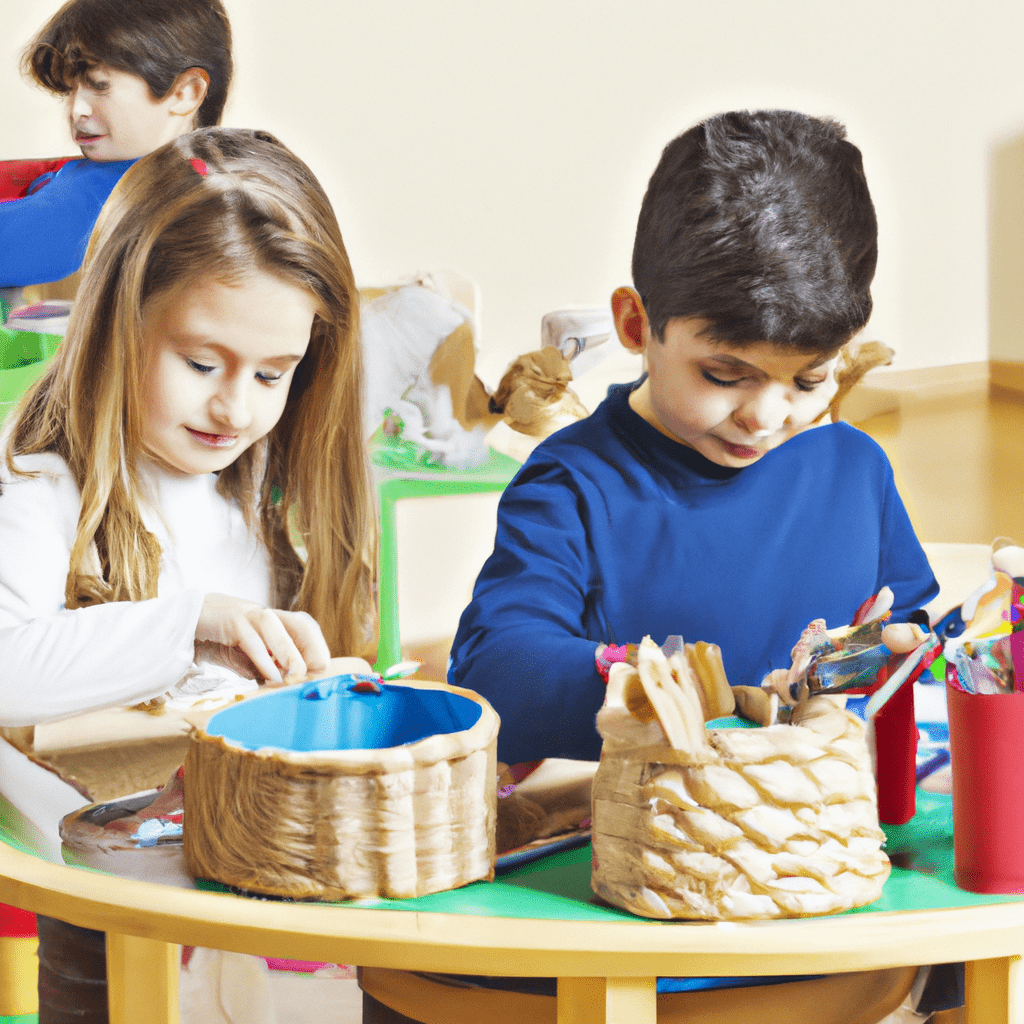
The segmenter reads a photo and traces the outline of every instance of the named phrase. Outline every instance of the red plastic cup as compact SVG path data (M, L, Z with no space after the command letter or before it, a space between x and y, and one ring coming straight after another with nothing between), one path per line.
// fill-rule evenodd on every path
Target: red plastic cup
M1024 893L1024 762L1021 758L1021 738L1024 734L1024 693L987 695L969 693L946 683L952 769L955 879L959 888L982 893Z
M916 760L918 733L915 717L913 681L924 671L931 658L921 662L908 679L874 716L875 761L879 823L897 825L905 824L914 816L916 808ZM904 659L904 655L893 655L870 687L849 691L858 694L873 694L882 687Z
M918 734L915 716L913 683L908 682L897 691L875 716L874 725L875 735L878 808L879 821L883 824L904 824L914 816L916 807L915 798L916 781L915 777Z

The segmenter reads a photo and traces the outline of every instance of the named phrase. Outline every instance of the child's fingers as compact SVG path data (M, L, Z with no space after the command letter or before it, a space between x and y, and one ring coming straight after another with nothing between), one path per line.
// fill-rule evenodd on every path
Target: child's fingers
M275 667L274 675L266 675L268 679L280 680L283 675L285 682L295 681L304 677L307 673L307 666L302 653L283 619L291 613L268 609L260 609L249 614L248 619L258 634ZM251 655L247 648L243 647L246 653ZM280 666L280 673L276 671L276 666Z
M304 660L306 669L310 671L318 671L325 668L331 656L329 648L319 625L313 617L305 612L276 611L277 614L296 645Z
M247 656L256 670L263 678L274 681L295 681L304 677L308 670L324 669L331 655L319 626L313 618L304 612L290 612L264 608L252 602L219 594L207 594L196 629L196 641L207 641L240 651Z
M197 641L195 645L195 656L196 662L205 662L225 667L244 678L257 681L262 678L260 674L247 656L238 647L230 647L210 641Z
M195 631L196 642L206 642L241 651L251 662L257 673L264 678L280 682L281 677L268 646L256 624L265 610L253 602L221 594L206 594ZM278 621L279 631L285 631Z
M283 681L278 665L285 668L297 658L301 663L301 658L279 620L271 612L261 608L257 613L252 613L239 622L233 646L245 653L263 678L275 682ZM266 615L275 620L276 626L268 620Z

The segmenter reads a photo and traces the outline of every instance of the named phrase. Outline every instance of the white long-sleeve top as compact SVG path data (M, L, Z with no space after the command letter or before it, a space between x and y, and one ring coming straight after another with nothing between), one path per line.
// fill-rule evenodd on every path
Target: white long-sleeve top
M39 472L35 478L12 476L0 467L0 727L37 724L89 710L131 704L157 697L179 682L193 664L195 629L206 593L222 593L269 605L271 601L270 565L265 546L246 527L239 508L217 493L215 475L177 476L148 464L142 472L153 502L142 510L145 523L164 549L155 600L108 603L70 611L64 608L65 587L80 509L80 494L66 464L59 456L49 453L18 458L18 467Z

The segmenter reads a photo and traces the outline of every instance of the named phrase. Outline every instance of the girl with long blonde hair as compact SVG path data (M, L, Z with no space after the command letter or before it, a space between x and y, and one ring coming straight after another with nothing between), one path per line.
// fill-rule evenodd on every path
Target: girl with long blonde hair
M31 725L84 710L146 701L173 689L205 660L224 663L252 678L296 680L333 655L362 653L369 638L376 527L361 424L357 292L339 229L328 199L308 168L268 133L211 127L187 134L142 159L124 177L96 222L67 335L49 367L6 424L0 484L0 726Z

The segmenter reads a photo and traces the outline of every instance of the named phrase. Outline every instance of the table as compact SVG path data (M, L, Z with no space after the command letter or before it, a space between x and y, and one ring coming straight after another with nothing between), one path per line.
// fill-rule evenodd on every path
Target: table
M501 879L410 901L370 901L347 907L258 901L212 891L172 889L156 883L121 879L43 860L8 834L0 844L0 901L108 932L111 1024L145 1020L158 1024L177 1024L177 943L265 955L440 972L558 976L558 1024L654 1024L657 975L767 975L835 972L838 961L848 971L965 959L969 1024L1011 1024L1024 1014L1022 956L1024 952L1024 902L1019 897L977 896L952 887L949 798L921 793L918 815L907 826L889 827L889 846L896 865L880 901L870 908L831 918L739 924L652 922L595 903L587 894L589 848L566 851L518 869Z

